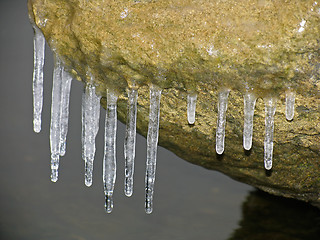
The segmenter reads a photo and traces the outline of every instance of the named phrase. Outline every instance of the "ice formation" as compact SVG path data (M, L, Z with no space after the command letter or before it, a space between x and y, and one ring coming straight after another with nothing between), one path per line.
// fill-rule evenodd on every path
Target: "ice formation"
M51 180L55 183L58 179L59 158L65 154L66 148L66 139L68 127L69 101L72 77L65 69L63 64L59 57L55 55L53 79L50 136L51 158ZM85 162L85 185L92 186L93 161L95 156L95 139L99 128L100 106L100 96L96 95L95 81L89 72L90 80L86 83L82 98L82 157ZM117 95L111 91L107 89L107 103L105 123L105 143L103 165L103 181L105 197L105 208L109 214L113 208L113 194L116 177L116 140L117 118ZM145 184L145 210L149 215L153 210L153 200L156 166L157 149L159 130L161 89L154 85L150 85L150 98L149 121L147 139L147 154ZM138 94L138 89L129 89L128 93L126 134L124 144L125 166L125 196L131 196L133 192L133 181L136 135L137 102ZM265 169L270 170L272 166L273 144L274 120L277 99L273 97L264 98L265 106L265 128L264 151L264 163ZM222 89L218 94L218 108L216 138L216 153L221 155L224 151L226 116L229 89ZM243 147L248 151L252 146L253 120L255 105L257 98L253 92L246 92L244 96L244 114ZM34 72L34 101L42 101L42 73L39 69L43 65L35 60ZM197 94L188 94L187 113L189 124L193 124L195 120L195 114ZM293 119L295 99L295 93L287 91L286 96L286 117L289 121ZM44 57L39 56L35 52L35 59ZM40 126L35 119L36 126ZM36 102L35 107L40 105ZM35 83L41 81L40 85ZM34 114L40 119L38 115Z
M71 83L72 78L64 69L63 64L60 59L56 55L55 60L53 77L52 98L51 114L50 137L51 159L51 180L55 183L58 179L59 157L65 154L66 143L66 139L68 123L69 102Z
M291 91L290 91L286 93L286 119L289 121L293 120L294 114L295 95L295 93Z
M62 83L61 84L61 108L60 110L61 114L60 119L61 117L60 143L60 156L64 156L66 151L66 141L68 129L69 109L69 105L70 93L71 87L72 77L69 73L65 71L63 67L62 66L61 79Z
M230 90L224 90L220 92L219 91L218 100L218 113L217 120L216 139L216 150L217 154L221 154L225 151L224 150L225 130L226 118L227 105L228 97Z
M125 181L124 185L125 185L124 189L125 195L129 197L132 195L133 191L133 184L134 164L135 156L136 134L136 128L137 106L137 101L138 93L136 89L131 89L128 91L128 95L127 116L126 129L124 145L125 168Z
M113 194L114 186L116 178L116 140L117 118L117 97L112 91L107 91L107 104L105 120L105 138L104 136L105 142L104 150L103 167L103 181L105 197L105 206L107 213L111 213L113 208Z
M43 70L45 50L45 39L40 29L35 25L33 25L34 33L34 37L33 41L34 45L34 60L33 83L33 128L35 132L39 133L41 130L41 117L43 102Z
M273 147L273 143L274 123L274 117L276 109L276 99L272 97L264 99L265 103L265 130L264 151L264 165L266 170L270 170L272 167Z
M256 100L257 99L253 93L247 92L244 96L244 120L243 139L243 146L245 150L250 150L252 146L253 125L253 119L255 106Z
M82 157L85 162L85 186L92 186L93 165L95 154L96 147L95 146L95 139L99 128L100 108L100 97L96 95L95 88L92 77L91 76L91 81L86 84L82 97Z
M145 210L148 214L152 213L153 209L153 201L154 187L156 168L156 162L157 150L159 130L160 108L161 90L154 86L151 86L150 91L150 102L149 117L149 121L147 139L147 158L146 165L145 188L145 196L146 194L145 203Z
M189 124L194 124L195 122L195 116L196 106L197 94L195 93L191 93L193 94L188 94L187 99L187 116Z

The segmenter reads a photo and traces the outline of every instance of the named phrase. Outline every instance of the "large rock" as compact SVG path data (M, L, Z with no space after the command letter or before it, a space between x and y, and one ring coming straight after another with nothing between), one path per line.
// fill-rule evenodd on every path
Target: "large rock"
M98 91L102 96L106 96L106 88L119 94L118 109L118 118L124 122L126 117L126 89L130 87L139 88L137 130L146 137L149 108L149 87L152 83L162 88L160 131L159 143L163 146L189 162L220 171L233 178L274 194L299 199L320 205L320 99L319 63L320 59L320 5L313 1L257 0L238 1L220 0L163 0L159 1L139 0L99 0L29 0L29 11L31 19L43 32L52 49L79 80L87 81L90 75L94 76ZM265 171L263 164L265 114L263 98L278 99L275 117L273 167L271 171ZM253 148L249 151L244 151L242 146L243 116L243 94L247 91L251 91L259 98L256 105L254 121ZM227 115L225 149L223 156L215 153L215 134L217 119L217 96L220 89L230 89ZM188 124L186 114L188 93L198 92L196 123L192 126ZM289 89L296 92L296 104L294 121L288 122L285 118L285 92ZM106 103L103 97L102 104Z

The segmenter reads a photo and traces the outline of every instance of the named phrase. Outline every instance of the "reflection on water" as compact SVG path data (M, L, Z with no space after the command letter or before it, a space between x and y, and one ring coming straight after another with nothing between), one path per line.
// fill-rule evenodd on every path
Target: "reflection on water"
M240 221L239 228L234 231L230 240L237 240L241 239L252 240L276 239L287 240L295 240L302 239L300 240L313 239L318 240L320 236L320 210L308 204L296 200L283 198L270 195L261 191L251 191L242 207L242 220Z
M11 240L29 240L42 239L51 240L148 239L229 239L250 239L242 236L257 236L257 231L265 235L266 230L252 225L259 224L258 220L251 220L252 207L244 207L243 220L241 220L241 204L252 187L234 181L219 173L194 166L180 159L162 148L159 148L154 211L150 216L144 213L144 178L146 151L146 140L138 135L134 195L130 198L125 197L123 191L124 171L123 148L124 126L119 124L117 140L117 149L118 169L114 200L114 212L109 215L105 213L102 180L103 131L98 134L97 150L94 173L93 186L88 189L84 184L84 163L81 158L81 131L80 108L82 84L75 81L72 87L70 106L70 125L68 134L67 153L61 160L59 181L55 184L50 182L49 122L52 80L52 55L48 49L46 53L43 128L41 134L35 134L32 130L32 96L31 85L33 61L32 30L28 20L25 2L18 1L2 0L0 4L0 37L1 41L0 68L2 86L0 90L1 117L0 132L1 139L0 164L0 239ZM297 212L300 217L289 217L294 221L301 219L312 219L311 214L306 211L304 205L296 205L291 208L292 213ZM277 231L268 231L274 234L291 237L289 229L293 229L293 222L280 221L282 224ZM287 204L276 206L267 196L262 197L271 206L264 209L268 212L275 208L278 216L282 213L287 215ZM267 220L269 226L280 226L278 218L272 218L276 214L271 212ZM251 192L244 206L261 206L251 199L256 194ZM308 236L295 234L296 239L313 239ZM303 225L300 229L311 230L311 223ZM103 128L102 120L99 127Z

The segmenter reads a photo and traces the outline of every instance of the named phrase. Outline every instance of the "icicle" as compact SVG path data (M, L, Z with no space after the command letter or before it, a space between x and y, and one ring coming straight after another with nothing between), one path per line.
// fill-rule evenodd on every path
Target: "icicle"
M97 96L95 92L95 86L93 85L93 81L91 78L91 82L86 85L82 97L82 157L85 162L85 185L89 187L92 185L93 165L95 154L95 139L99 128L100 108L100 97Z
M247 92L244 96L244 121L243 140L243 146L245 150L250 150L252 146L253 125L253 119L255 106L256 100L257 99L254 95L254 94Z
M50 136L51 158L51 170L52 172L51 177L51 181L56 182L58 179L59 156L60 154L60 145L61 123L61 103L62 81L62 67L60 59L56 55L55 60L53 78L52 98L51 115Z
M295 93L290 91L286 93L286 119L289 121L293 120L294 114L295 95Z
M34 33L34 60L33 83L33 127L35 132L39 133L41 130L41 115L43 103L43 70L45 50L45 39L40 29L35 25L33 25Z
M125 140L124 145L125 167L125 187L124 191L126 196L130 197L132 195L133 191L133 184L134 164L135 154L136 132L136 127L137 105L137 98L138 94L137 90L133 89L130 89L128 93L128 102L126 130Z
M218 154L222 154L224 151L225 130L227 105L228 97L230 91L228 90L224 90L219 93L218 102L218 118L217 122L216 139L216 151Z
M194 124L195 120L195 114L196 106L197 94L195 93L191 94L188 94L187 99L187 115L189 124Z
M265 130L264 151L264 163L265 169L270 170L272 167L273 144L274 121L274 117L276 109L276 99L274 98L269 98L265 99Z
M117 97L113 92L108 91L107 96L107 105L105 121L105 144L103 164L103 178L105 198L105 206L107 213L111 213L113 208L113 201L112 197L113 193L116 176L116 139L117 117Z
M61 121L60 144L60 156L64 156L66 151L66 140L68 128L69 108L70 91L71 89L72 76L67 72L66 72L63 67L61 78L62 76L61 96L61 107L60 112L61 110L61 117L60 115Z
M159 128L160 108L161 90L155 87L156 86L151 86L150 91L150 100L149 121L147 139L147 160L146 165L145 188L146 193L145 205L145 209L146 213L150 214L153 209L153 199L154 187L156 167L156 160L158 140Z

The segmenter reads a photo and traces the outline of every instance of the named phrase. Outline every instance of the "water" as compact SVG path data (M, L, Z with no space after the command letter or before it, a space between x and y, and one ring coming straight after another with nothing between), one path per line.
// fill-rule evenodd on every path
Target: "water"
M128 198L123 194L124 171L118 172L114 196L115 206L111 214L105 214L102 177L103 141L103 129L98 132L93 185L88 189L83 182L84 170L81 154L81 97L83 85L77 81L73 81L70 103L70 114L68 134L68 150L60 162L59 181L55 183L50 182L50 150L49 139L50 113L53 63L52 56L47 46L44 79L44 105L42 119L42 131L36 135L32 129L32 81L33 57L32 38L33 32L28 20L25 2L5 0L0 2L0 52L1 87L0 102L2 111L0 129L1 143L0 160L0 200L0 239L10 240L59 239L69 240L132 239L229 239L245 227L237 224L242 220L242 206L252 187L237 182L219 173L189 164L161 147L158 148L157 176L153 214L147 215L144 210L144 182L146 151L146 139L137 134L137 146L135 166L134 191L132 197ZM297 217L292 219L301 218L305 224L314 218L300 205L286 204L287 210L282 207L277 208L278 214L287 213L289 208ZM117 155L119 169L124 169L123 142L125 135L125 126L118 122ZM296 233L295 239L317 239L310 235L306 238ZM268 221L277 224L278 218L269 215ZM246 236L256 234L252 229ZM100 120L100 130L105 124ZM312 227L316 226L317 222L312 221ZM276 206L284 206L275 201ZM293 226L288 223L286 227ZM252 210L245 213L251 214Z

